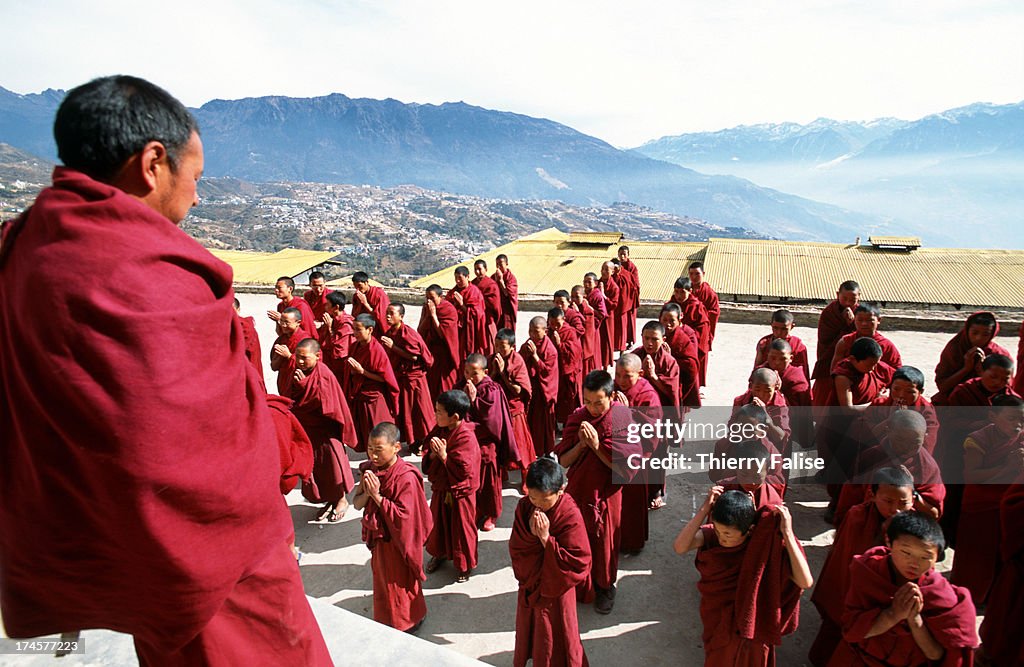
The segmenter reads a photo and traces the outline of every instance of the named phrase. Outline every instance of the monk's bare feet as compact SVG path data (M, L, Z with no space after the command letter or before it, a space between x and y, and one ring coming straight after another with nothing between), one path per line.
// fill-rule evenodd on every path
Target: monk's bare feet
M496 526L494 520L491 518L486 518L481 528L482 531L487 532L494 530Z
M430 574L437 571L445 561L446 559L439 557L432 557L425 567L425 573Z
M349 503L347 499L343 497L338 504L334 508L335 512L342 518L346 513L349 508Z

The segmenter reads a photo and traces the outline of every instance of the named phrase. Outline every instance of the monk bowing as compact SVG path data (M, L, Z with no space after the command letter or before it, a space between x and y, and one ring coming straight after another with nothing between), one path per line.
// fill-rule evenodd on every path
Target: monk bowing
M377 423L394 422L394 416L397 410L399 387L389 358L385 349L374 335L376 323L370 315L363 313L356 317L353 324L353 342L348 360L349 370L349 383L347 394L351 399L351 410L355 419L358 440L355 449L360 452L365 452L369 432Z
M533 439L536 455L541 457L554 449L556 424L556 404L559 392L558 361L558 350L547 334L547 321L542 317L531 318L528 339L522 346L520 352L525 362L531 381L530 401L527 414L527 420Z
M518 312L518 283L517 279L509 267L507 255L499 254L495 260L496 270L491 277L498 286L501 297L501 315L499 319L499 329L504 328L515 330Z
M316 515L316 522L332 524L340 522L349 505L345 496L355 485L345 445L354 446L357 440L354 422L341 388L333 373L321 361L322 357L320 345L315 339L307 338L298 344L295 354L296 366L289 396L293 401L291 409L308 436L313 446L314 459L311 484L303 484L302 491L304 497L311 502L325 504Z
M462 359L461 354L458 310L449 301L443 298L443 288L435 284L425 288L425 298L419 320L417 331L430 351L434 361L426 373L432 402L441 393L452 388L459 378L458 371Z
M427 435L434 427L434 413L427 381L427 373L433 362L432 354L419 334L404 323L405 307L400 303L391 303L386 312L388 328L380 340L387 353L398 384L398 408L396 418L404 442L408 443L411 451L418 452Z
M282 313L277 324L278 337L275 341L270 354L271 369L278 373L277 380L278 395L288 397L289 388L295 368L294 352L299 342L310 337L301 326L302 316L298 309L289 308Z
M587 580L591 565L590 546L582 516L572 497L564 493L566 478L563 469L553 458L543 457L532 463L526 476L527 496L519 501L509 542L509 550L514 574L519 584L515 626L516 630L513 666L524 667L531 659L536 667L583 667L588 664L579 633L575 588Z
M460 347L459 359L464 360L470 353L487 353L493 341L486 340L488 336L485 299L481 291L470 282L468 269L464 266L459 266L454 271L455 286L447 291L445 298L457 309Z
M502 313L502 299L500 289L496 282L486 274L488 267L485 260L480 259L473 263L475 278L470 282L480 290L484 298L486 330L486 345L482 353L488 355L492 353L493 340L498 328L498 322Z
M582 368L582 347L576 330L567 324L563 310L557 307L548 311L547 327L548 335L558 352L558 395L556 401L556 422L563 423L572 412L580 406L581 400Z
M282 276L276 281L274 291L275 295L279 300L275 310L267 311L268 318L275 322L279 322L284 312L289 308L298 310L300 314L300 325L307 337L317 337L317 330L315 324L315 317L312 310L306 301L294 295L295 284L293 279L287 276Z
M476 523L476 493L479 486L480 464L480 448L472 425L466 421L471 405L468 396L460 390L451 390L440 395L435 405L435 420L437 425L431 435L422 460L422 465L431 483L432 494L430 503L433 527L427 540L426 550L432 557L425 569L427 574L433 573L447 560L451 560L456 569L458 583L466 582L477 564L478 552L478 535Z
M383 288L370 285L368 274L362 271L356 271L351 278L354 290L352 301L352 317L355 318L362 314L370 315L377 324L374 334L379 337L384 331L386 319L386 310L391 301Z
M371 566L373 581L374 620L402 631L415 632L420 626L427 611L421 583L425 578L423 570L423 549L433 525L430 511L425 496L422 475L416 468L399 456L401 448L398 429L394 424L385 422L375 426L370 433L367 451L369 460L360 465L360 484L353 498L353 505L362 511L362 537L371 553Z
M529 430L526 417L532 388L529 372L522 356L515 348L516 341L514 331L510 329L501 329L495 337L495 353L488 365L488 373L498 383L508 400L513 429L514 438L519 455L509 459L517 459L525 481L526 470L536 457L533 440ZM510 465L516 465L514 460L510 460Z

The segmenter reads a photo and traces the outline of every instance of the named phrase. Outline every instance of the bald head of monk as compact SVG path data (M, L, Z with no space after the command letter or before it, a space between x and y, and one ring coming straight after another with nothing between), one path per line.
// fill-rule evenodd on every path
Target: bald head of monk
M539 315L530 320L529 327L529 338L536 344L540 344L547 334L547 320Z
M602 280L606 281L612 276L615 269L615 265L610 261L605 261L601 266L601 276Z
M639 357L632 353L623 353L617 361L615 367L615 374L614 381L616 386L623 391L627 391L633 388L639 380L642 363Z
M283 335L290 335L300 328L302 321L302 312L296 308L286 308L282 313L278 325L279 332Z
M927 422L922 414L914 410L895 410L888 420L888 431L889 443L896 454L900 456L906 456L916 452L924 445L927 428Z
M487 376L487 359L484 355L477 353L468 355L463 365L463 374L467 382L477 385Z
M776 371L769 368L757 368L751 375L749 379L749 389L752 396L759 399L766 404L770 403L773 399L780 385L779 377Z
M295 355L296 367L307 374L314 369L320 360L322 354L320 345L316 339L308 338L302 341L297 345Z

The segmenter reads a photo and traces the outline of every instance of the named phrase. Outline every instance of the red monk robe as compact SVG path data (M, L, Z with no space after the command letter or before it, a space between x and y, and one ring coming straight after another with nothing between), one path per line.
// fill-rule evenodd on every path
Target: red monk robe
M417 331L423 339L433 358L433 364L428 368L427 379L431 401L435 401L440 394L451 389L459 379L462 360L459 339L459 314L455 307L449 302L443 299L436 304L433 313L426 303L422 308Z
M648 485L648 470L638 470L632 482L622 487L621 534L619 549L623 553L640 552L649 538L649 520L648 515L650 500L653 494ZM623 392L630 408L642 408L643 420L652 422L662 418L661 398L656 389L642 376L631 388ZM656 440L644 442L643 458L648 459L658 452L660 443ZM616 385L616 391L622 391L621 387ZM662 481L663 477L655 481Z
M586 335L586 325L584 317L579 311L570 308L567 310L563 310L565 322L568 325L575 331L580 340L581 348L582 348L584 336Z
M243 333L233 310L232 271L162 215L122 191L64 167L56 167L53 186L43 191L29 210L3 227L0 255L0 447L3 453L4 481L0 488L0 598L6 633L13 637L31 637L87 628L106 628L134 635L139 658L155 664L259 664L271 650L283 663L331 665L288 544L293 525L280 493L281 468L276 429L257 375L245 359ZM103 276L131 288L110 299L97 294L94 281L82 276ZM24 317L45 303L45 317ZM221 332L221 341L211 346L209 332Z
M589 538L593 559L590 585L609 590L616 581L620 547L621 531L622 485L616 482L611 471L588 446L568 468L566 493L571 495L581 510ZM618 463L623 473L631 472L625 464L630 454L640 454L640 446L627 441L626 428L631 420L629 409L613 401L611 408L601 416L595 417L584 407L579 408L569 418L564 426L562 439L555 451L561 458L577 445L580 424L586 420L597 430L601 451L614 463ZM589 585L578 589L581 599L588 602L594 590Z
M941 429L939 446L940 456L936 457L948 471L955 471L957 478L962 470L962 443L967 435L989 424L988 411L979 408L991 406L993 398L1003 394L1016 395L1010 387L994 392L990 391L983 385L980 377L975 377L957 386L949 395L947 402L948 408L941 413Z
M686 302L677 302L674 297L669 301L680 306L681 312L680 321L691 328L697 336L698 344L699 386L706 386L706 379L707 357L710 350L710 318L702 303L692 292Z
M793 335L783 338L789 343L792 351L792 356L791 365L802 369L809 383L811 376L808 358L808 352L806 346L801 339ZM773 334L767 334L757 341L755 348L755 368L759 366L764 366L767 360L768 351L771 344L776 338Z
M311 483L314 456L313 447L305 431L290 409L292 403L291 399L268 393L266 397L277 435L281 467L281 476L279 482L279 487L282 494L286 494L293 490L300 481L304 484Z
M461 289L456 286L449 289L444 298L455 307L458 313L459 354L460 364L472 353L488 354L493 345L493 336L488 340L488 335L485 300L481 291L474 285L470 283ZM456 293L463 297L461 305L455 298Z
M767 413L775 426L781 429L784 433L784 441L780 443L775 443L777 449L782 452L787 452L789 448L789 440L792 434L789 416L789 406L784 394L776 389L768 403L764 406ZM750 389L733 399L733 415L740 407L753 403L755 399Z
M399 387L389 358L384 348L375 337L370 337L368 342L364 343L354 340L350 350L350 358L359 363L365 373L350 370L347 394L351 399L350 407L354 418L358 440L354 450L365 453L369 434L373 427L382 422L394 422L398 406ZM382 381L366 377L365 371L382 377Z
M582 404L582 346L576 330L564 323L559 329L548 327L548 336L555 345L558 351L558 392L556 400L556 421L564 424L569 415Z
M343 388L348 386L348 376L350 369L347 360L352 342L353 330L352 324L353 318L347 313L342 311L333 320L329 328L325 326L321 328L321 342L323 360L334 373Z
M402 441L410 444L415 451L435 425L434 405L427 380L427 374L434 361L433 356L422 337L414 330L403 322L399 327L389 327L384 336L392 341L393 345L387 352L398 386L398 404L396 424L399 428Z
M522 498L516 508L509 549L514 574L519 584L516 617L516 634L513 667L523 667L532 659L534 667L586 667L588 663L580 638L575 589L588 579L592 561L589 541L581 513L571 496L562 494L554 506L544 513L549 521L549 537L545 545L530 530L530 519L537 510L528 498Z
M698 285L693 286L692 295L698 299L704 307L707 313L709 322L708 341L708 353L712 350L721 310L717 293L705 280ZM707 358L706 358L701 380L703 385L706 385Z
M498 383L485 374L480 382L475 385L475 398L469 391L472 401L467 420L472 423L480 448L481 463L476 505L476 519L482 523L488 519L495 520L502 515L502 471L511 464L515 467L522 468L519 456L510 409L507 398ZM468 381L463 379L455 388L466 391Z
M318 297L313 290L304 291L303 298L310 307L314 317L314 323L317 327L318 333L322 336L322 320L327 310L328 300L327 302L327 295L334 291L326 287L322 294Z
M993 313L981 311L973 314L967 318L964 326L944 347L935 370L937 386L964 368L964 358L967 352L973 347L968 334L969 329L979 315L985 315L995 319ZM1012 358L1010 352L995 342L995 338L999 333L1000 328L997 320L992 333L992 339L981 349L986 357L995 354L1001 354ZM932 403L936 405L944 405L955 386L945 391L939 390L932 398ZM960 380L959 384L976 377L981 364L978 364Z
M1002 472L996 477L983 480L972 478L971 471L965 470L965 483L957 533L957 547L950 580L953 584L966 587L977 604L985 604L999 561L999 551L1001 538L999 509L1001 500L1014 480L1024 474L1019 451L1024 447L1024 436L1008 437L992 424L970 434L964 442L965 453L972 451L982 457L980 469L1002 467Z
M842 617L845 610L845 599L850 583L850 568L853 558L874 547L884 545L884 518L879 512L873 500L868 500L852 507L837 530L834 539L816 582L811 599L821 615L821 626L809 653L810 662L816 667L826 667L842 640Z
M1021 323L1018 334L1019 338L1016 359L1016 373L1012 385L1015 391L1019 394L1024 394L1024 365L1024 322Z
M426 614L426 606L421 584L425 577L423 570L423 549L433 525L431 513L426 502L422 474L412 465L400 457L385 471L377 471L369 460L360 464L360 478L366 470L374 470L380 481L381 506L370 498L362 512L362 538L371 552L371 567L373 575L374 620L402 631L408 630L423 620Z
M981 626L980 633L983 644L981 653L989 659L993 665L1024 665L1024 634L1019 631L1024 625L1024 530L1020 530L1024 523L1024 475L1006 491L1000 506L1001 534L1001 566L990 593L984 621Z
M383 334L386 327L386 315L387 309L390 305L390 300L383 288L375 286L369 286L367 292L361 296L357 289L352 298L352 318L354 319L361 314L370 314L377 323L373 334L378 337Z
M679 395L680 405L684 407L701 407L700 390L699 359L699 349L695 332L687 325L681 324L670 332L666 331L666 341L679 368Z
M869 638L865 636L880 613L890 606L894 594L902 583L894 583L888 548L880 546L854 557L849 576L856 584L848 588L842 622L845 642L839 649L849 646L853 654L847 662L837 653L830 665L895 665L914 667L931 665L915 642L905 621L901 622L887 632ZM967 590L951 584L933 568L919 578L917 583L924 597L924 606L921 616L930 633L945 650L942 667L968 666L973 664L973 650L978 644L975 607Z
M258 335L255 325L255 321L253 317L239 317L239 321L241 325L244 341L244 346L246 358L253 366L256 370L261 382L264 382L262 353Z
M300 329L306 333L307 337L313 338L317 338L318 334L316 328L316 319L308 303L303 299L293 295L290 302L286 304L283 302L279 301L276 307L278 312L282 313L289 308L294 308L300 311L301 315L301 320Z
M899 368L903 365L902 358L897 348L887 337L876 331L872 338L878 343L882 350L881 362L886 364L895 370ZM836 363L847 357L853 344L860 336L855 332L842 336L836 344L833 360Z
M338 504L355 485L345 445L353 446L357 441L355 425L346 400L335 376L323 363L317 363L303 380L293 380L290 387L290 396L294 402L291 409L307 434L313 446L314 459L311 484L302 484L302 494L309 502Z
M940 426L937 414L934 407L929 400L922 395L911 405L903 407L894 404L893 399L889 394L875 398L863 415L864 420L869 426L874 427L887 420L896 411L902 409L911 409L920 413L925 419L927 426L924 443L924 447L930 454L934 454Z
M593 308L595 315L595 324L597 335L596 339L595 358L596 369L607 369L613 362L613 353L608 328L612 314L600 282L586 296L588 304Z
M782 455L772 442L766 437L755 439L763 445L767 453L768 469L765 482L776 487L777 494L784 496L787 484L787 473L782 466ZM707 471L708 477L713 483L721 485L735 476L735 469L731 469L727 466L721 467L710 467ZM717 440L712 451L716 459L725 459L733 456L730 450L738 443L731 440L728 436Z
M584 377L592 371L597 369L597 358L600 348L600 339L597 327L595 310L586 300L579 304L574 303L570 305L570 311L579 314L583 319L584 333L581 338L583 375ZM569 317L567 312L567 322Z
M501 313L498 323L498 329L507 328L515 331L518 311L518 281L510 269L506 269L503 274L497 271L492 275L492 279L497 283L501 297Z
M641 375L650 382L659 395L661 407L672 409L680 408L680 374L679 365L673 355L670 346L665 342L654 355L649 355L643 346L638 347L631 352L640 358L642 365L648 356L652 357L654 367L658 382L653 382L647 376L646 371L641 370Z
M737 490L751 495L756 509L769 508L784 503L784 497L785 487L775 483L764 482L756 485L742 483L738 477L731 476L721 479L718 483L726 491Z
M520 353L523 358L530 376L531 382L530 400L527 413L527 421L534 444L536 456L541 456L553 450L555 445L556 415L555 411L559 388L558 351L547 335L536 347L536 357L530 353L526 343L520 348Z
M779 390L785 398L787 405L791 408L789 414L792 431L791 442L795 442L806 448L812 446L814 441L813 421L809 409L812 403L810 385L803 369L791 363L781 372L774 368L779 375L781 384ZM770 368L765 364L762 368Z
M615 352L625 349L624 334L622 323L625 304L622 298L622 291L618 281L614 276L610 276L606 279L601 278L600 282L607 306L608 316L604 322L605 327L602 336L607 335L607 346L613 356ZM604 345L604 337L601 344Z
M941 477L940 467L931 455L923 448L909 454L901 455L894 451L887 437L883 437L881 441L858 452L854 463L851 482L843 485L835 511L834 523L837 527L841 525L848 510L870 498L872 474L879 469L905 467L914 480L914 489L928 505L936 508L941 516L946 493L946 489Z
M629 346L640 340L637 328L637 315L640 303L640 284L639 271L637 266L632 260L627 258L624 261L620 260L620 274L627 273L630 275L630 281L633 287L631 295L632 297L628 304L628 309L626 313L626 339Z
M703 628L702 636L706 667L775 667L775 647L781 643L782 636L794 632L798 624L800 590L791 579L792 571L779 531L779 518L767 509L762 509L748 539L736 547L723 547L719 543L712 524L701 526L704 542L697 552L695 562L700 578L697 587L701 595L700 612Z
M481 455L473 424L463 422L451 431L437 427L429 435L446 441L447 458L444 462L432 452L429 447L424 450L422 465L431 484L432 493L430 504L433 526L426 543L426 550L433 557L451 560L457 571L461 573L470 571L477 566L478 552L478 537L476 521L476 495L480 481Z
M840 467L829 474L830 484L849 480L857 447L853 441L847 442L846 438L850 426L857 416L830 410L819 424L815 436L819 454L825 462L827 470L835 457ZM825 396L823 406L839 406L834 383L835 377L842 376L849 380L853 406L866 405L878 397L879 393L891 383L893 369L880 362L869 373L862 373L855 367L853 357L848 357L836 364L832 371L833 382L829 386L830 390L826 393L823 386L816 387L812 392L822 389L820 393L813 396L816 405L820 396ZM834 485L829 491L837 500L840 489Z
M290 386L295 370L295 353L298 343L310 337L301 327L287 335L281 335L275 340L273 345L285 345L290 351L292 356L285 359L272 350L270 356L272 365L280 362L277 379L278 394L285 397L290 395Z
M513 430L513 437L519 456L510 458L518 458L521 469L525 471L536 458L536 451L527 421L527 410L532 389L530 375L523 357L513 349L508 358L502 358L503 368L499 369L494 356L489 362L488 371L504 392L508 401Z
M487 355L493 354L493 341L498 329L498 322L502 314L502 299L500 289L494 280L486 276L480 276L471 281L480 291L484 298L486 327L485 350L480 353Z
M634 308L638 298L639 286L634 280L634 276L628 272L624 272L620 269L614 277L620 288L619 319L617 323L617 338L621 343L620 350L626 350L637 342L636 331L635 312Z
M812 393L815 406L833 405L825 401L832 390L832 384L830 380L831 368L836 345L841 337L855 331L853 319L847 320L844 315L846 307L840 304L838 300L833 300L822 311L819 317L818 328L818 338L816 354L816 361L810 378L813 382Z

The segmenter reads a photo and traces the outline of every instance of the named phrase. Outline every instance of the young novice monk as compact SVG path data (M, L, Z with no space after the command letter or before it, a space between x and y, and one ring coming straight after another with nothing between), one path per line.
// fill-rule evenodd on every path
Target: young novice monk
M922 667L939 664L948 667L973 664L973 650L979 643L976 630L976 611L968 590L949 583L933 566L944 557L945 540L937 521L917 512L906 512L893 517L886 531L887 546L876 547L853 559L849 574L851 583L846 595L842 623L845 642L828 665L856 665ZM845 661L840 654L848 646L851 654Z
M810 383L804 367L796 365L792 345L786 340L779 338L772 341L767 347L766 360L762 367L773 370L778 374L781 385L780 390L788 405L791 431L791 442L795 442L805 448L813 446L814 430L813 421L810 407L812 403Z
M428 445L424 452L422 464L432 486L431 509L433 525L425 547L432 557L426 567L426 574L434 573L446 560L452 560L458 573L456 581L462 583L468 580L471 571L477 564L476 494L480 483L481 453L472 425L466 421L471 404L468 396L460 390L449 390L438 397L435 407L436 427L428 437Z
M792 358L792 364L803 371L805 378L810 379L810 374L807 349L801 339L791 334L794 324L794 318L791 312L785 309L780 309L773 312L771 323L771 333L757 340L754 367L766 365L770 348L773 342L781 340L786 342L790 346Z
M509 551L519 588L516 616L516 636L513 663L515 667L523 667L532 659L535 667L581 667L587 665L578 626L575 588L587 579L591 563L590 544L580 511L572 497L564 493L566 482L565 472L554 458L545 456L532 463L526 475L527 496L519 501L509 542Z
M375 426L369 435L367 453L369 460L360 465L360 484L353 498L353 505L358 509L363 509L362 536L371 552L371 566L373 578L374 620L403 631L416 632L427 613L421 582L425 577L423 573L423 547L433 524L425 496L422 476L416 468L400 457L399 429L393 424L384 422Z
M790 514L784 505L757 511L749 495L741 491L723 491L721 486L711 488L703 505L675 539L674 550L681 555L697 549L695 564L701 576L697 586L701 594L700 613L704 629L702 637L705 655L705 667L738 666L775 666L775 647L781 643L781 637L794 631L799 617L799 596L813 581L803 550L793 532ZM712 523L703 523L709 517Z

